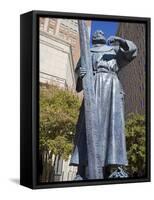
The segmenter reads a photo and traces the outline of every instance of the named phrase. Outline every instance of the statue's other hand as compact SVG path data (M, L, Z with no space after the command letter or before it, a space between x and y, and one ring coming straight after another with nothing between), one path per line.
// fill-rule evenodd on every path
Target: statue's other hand
M118 42L120 46L121 42L125 42L123 41L125 40L117 36L110 36L107 40L107 44L110 45L111 45Z
M87 71L85 67L80 67L80 71L79 76L82 78L85 76Z
M107 44L110 45L114 43L115 41L115 37L114 36L110 36L107 40Z
M110 45L118 45L124 49L124 50L128 50L128 46L125 39L122 38L117 36L110 36L107 40L107 44Z

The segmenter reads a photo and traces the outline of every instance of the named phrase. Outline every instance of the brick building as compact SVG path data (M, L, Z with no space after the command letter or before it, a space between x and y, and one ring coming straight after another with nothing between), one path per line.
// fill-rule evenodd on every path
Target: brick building
M118 75L121 82L124 90L125 92L125 111L127 117L127 114L132 112L134 113L145 114L145 76L146 64L145 60L146 56L145 37L145 26L144 24L134 23L120 23L119 26L117 33L117 36L133 41L136 45L138 49L138 54L136 58L129 64L120 71Z

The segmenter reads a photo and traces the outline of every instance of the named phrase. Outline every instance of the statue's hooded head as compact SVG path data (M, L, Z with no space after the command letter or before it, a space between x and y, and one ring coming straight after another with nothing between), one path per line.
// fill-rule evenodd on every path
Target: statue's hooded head
M98 30L93 34L92 39L92 44L95 45L102 44L106 44L106 39L104 35L104 32L100 30Z

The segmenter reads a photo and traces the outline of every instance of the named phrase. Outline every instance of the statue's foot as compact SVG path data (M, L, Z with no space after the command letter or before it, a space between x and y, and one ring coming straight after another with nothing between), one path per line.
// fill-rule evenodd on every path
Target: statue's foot
M83 179L78 173L74 179L76 181L78 181L83 180Z
M110 178L128 178L128 174L124 171L122 167L118 167L114 172L113 171L109 177Z

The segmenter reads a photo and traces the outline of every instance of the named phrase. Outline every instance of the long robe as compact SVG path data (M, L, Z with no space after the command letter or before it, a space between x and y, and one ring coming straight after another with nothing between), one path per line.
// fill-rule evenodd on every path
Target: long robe
M137 53L137 49L134 43L130 41L126 40L128 48L127 52L119 46L111 46L103 45L96 47L91 47L91 54L92 64L94 76L94 84L98 117L98 122L100 130L97 136L99 140L100 149L99 156L101 160L102 167L113 164L118 165L127 165L128 163L126 149L125 132L124 109L124 92L122 88L121 84L118 78L117 74L119 70L130 62L136 57ZM78 120L76 127L76 133L74 141L74 149L71 158L70 165L79 166L88 166L87 146L85 120L84 103L84 99L83 99ZM79 93L82 89L82 80L79 76L80 70L80 61L79 61L76 68L77 80L77 84L76 89Z

